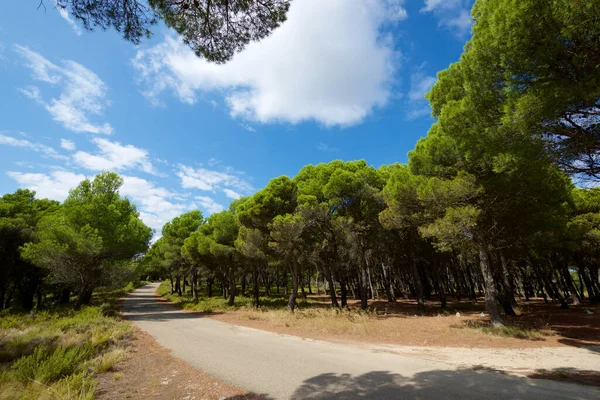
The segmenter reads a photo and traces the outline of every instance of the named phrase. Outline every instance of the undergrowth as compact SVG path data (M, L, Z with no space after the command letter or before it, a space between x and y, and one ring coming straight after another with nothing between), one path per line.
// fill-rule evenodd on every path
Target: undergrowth
M200 297L196 303L193 299L191 293L187 292L180 296L177 294L170 294L170 283L167 280L158 287L157 294L163 297L172 303L186 310L204 312L206 313L235 310L249 308L253 308L253 298L242 296L236 296L233 307L228 305L228 300L221 297ZM260 301L261 308L266 309L286 309L288 302L287 298L274 296L271 297L261 296ZM299 298L296 303L298 308L303 308L308 307L316 303L303 299Z
M114 370L115 366L125 355L124 347L129 339L130 326L118 318L117 299L134 289L135 285L131 284L119 290L99 290L94 297L94 305L82 307L78 312L67 306L52 309L23 313L4 311L0 314L0 400L9 399L77 399L85 400L94 398L96 385L94 374Z
M542 330L525 328L514 325L507 325L495 326L477 321L466 321L464 326L458 326L456 327L474 329L486 334L496 336L520 339L533 340L543 340L546 335Z

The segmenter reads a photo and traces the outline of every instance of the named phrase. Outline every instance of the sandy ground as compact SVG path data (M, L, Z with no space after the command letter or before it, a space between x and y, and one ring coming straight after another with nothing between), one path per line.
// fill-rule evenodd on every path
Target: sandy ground
M466 327L472 323L485 323L489 320L486 315L482 318L481 313L485 311L482 302L475 305L465 302L451 303L447 314L440 313L439 304L435 302L428 302L425 316L415 316L416 305L413 301L403 300L393 304L382 301L371 301L369 306L375 317L345 325L321 318L307 318L300 309L295 318L276 311L257 312L250 310L241 310L223 313L207 314L210 318L234 324L281 333L322 340L337 340L405 346L422 346L476 348L532 348L565 347L600 348L600 306L579 306L564 310L557 305L546 305L539 299L520 306L520 317L506 318L506 322L520 327L540 330L544 336L527 339L521 339L491 335ZM312 299L323 300L322 306L327 307L327 299L313 296ZM350 300L350 306L357 309L356 301ZM583 310L590 310L593 314L586 314Z

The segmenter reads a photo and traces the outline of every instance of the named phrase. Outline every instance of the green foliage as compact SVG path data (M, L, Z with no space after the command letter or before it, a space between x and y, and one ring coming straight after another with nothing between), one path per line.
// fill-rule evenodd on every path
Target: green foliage
M93 181L85 180L72 190L62 206L54 212L46 215L38 222L36 240L26 243L22 248L21 254L23 258L50 272L52 276L52 282L74 288L79 292L76 307L89 303L93 289L101 285L114 285L119 283L119 277L127 274L132 258L147 249L152 235L151 229L143 224L135 207L128 199L120 196L118 191L123 181L116 173L101 173L95 177Z
M138 45L143 39L151 36L151 28L160 20L180 34L197 55L212 61L221 63L230 60L234 54L240 51L250 42L263 39L286 20L290 0L266 0L262 1L230 0L213 1L209 0L185 0L176 2L163 0L150 0L146 2L138 0L107 0L99 1L77 0L56 0L56 6L62 9L68 9L70 14L88 30L112 28L122 35L124 39Z
M234 54L242 50L249 42L259 40L264 38L285 21L287 12L289 8L289 0L267 0L263 1L229 0L212 2L205 0L186 1L179 3L175 3L165 0L150 0L149 3L167 25L177 31L198 56L204 57L208 60L221 63L230 60Z

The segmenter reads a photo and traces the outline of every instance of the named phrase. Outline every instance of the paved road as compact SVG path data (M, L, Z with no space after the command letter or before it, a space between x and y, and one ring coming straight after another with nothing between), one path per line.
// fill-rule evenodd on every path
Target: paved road
M157 284L142 287L127 297L123 307L124 315L150 334L162 345L172 350L173 355L222 380L269 399L441 399L544 399L600 399L600 390L589 387L543 380L535 380L469 369L460 369L444 363L365 349L267 332L229 324L180 311L156 299L154 295Z

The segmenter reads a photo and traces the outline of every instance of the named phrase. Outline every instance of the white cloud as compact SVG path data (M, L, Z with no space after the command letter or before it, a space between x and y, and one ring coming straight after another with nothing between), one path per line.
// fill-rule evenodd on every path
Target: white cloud
M422 12L431 12L438 18L440 27L444 27L455 33L458 38L462 39L471 31L472 21L469 10L472 5L473 0L425 0L425 4L421 11Z
M202 167L198 168L194 168L182 165L179 165L179 170L175 173L181 180L181 184L184 189L197 189L205 191L213 191L228 189L236 189L243 193L248 193L254 190L252 185L245 180L229 172L225 172L207 169Z
M238 199L242 197L242 195L235 191L230 189L224 188L223 191L227 197L236 200L234 199Z
M206 211L208 215L220 212L224 210L224 207L220 204L219 204L213 199L209 197L203 196L196 196L195 198L199 203L201 208Z
M112 142L106 139L100 138L96 138L92 140L97 146L99 151L96 155L87 152L81 151L76 152L73 156L74 161L82 167L93 171L114 170L121 170L125 169L138 168L145 172L158 175L149 159L148 152L132 145L122 145L117 142Z
M411 86L408 97L409 101L420 101L424 100L425 94L432 88L436 81L436 77L432 76L427 76L420 71L411 75Z
M339 150L338 148L332 147L322 142L317 145L317 149L320 151L325 152L338 152Z
M59 154L56 150L49 146L43 144L37 143L33 143L27 140L23 139L19 139L1 134L0 135L0 145L6 145L15 147L19 147L29 149L39 153L45 158L47 157L62 160L68 160L68 157Z
M145 96L155 104L162 104L159 97L166 91L173 92L181 101L190 104L196 103L198 92L215 91L223 94L232 116L260 122L284 122L297 123L308 120L314 120L327 125L348 125L360 123L375 108L387 105L393 85L394 65L398 56L388 35L381 34L385 25L407 18L401 0L295 0L291 5L287 21L264 40L251 44L226 65L209 63L197 57L177 39L171 36L166 37L163 43L149 49L139 51L132 62L140 78L140 85Z
M446 26L453 29L461 35L463 35L470 32L472 24L472 20L469 10L462 9L459 14L446 20L442 21L442 25Z
M425 94L429 91L436 81L436 77L427 75L420 70L424 67L420 67L417 71L411 74L411 84L408 96L406 110L406 120L412 120L417 119L430 114L431 110L426 99L424 98Z
M67 197L70 190L74 188L87 177L83 175L61 170L57 170L48 174L36 173L8 172L7 175L18 182L21 187L30 189L35 191L38 198L47 198L60 201L64 201Z
M71 27L78 37L82 35L82 30L70 16L68 12L65 8L57 7L56 8L60 15Z
M430 12L435 10L446 9L450 9L460 7L462 6L462 0L425 0L425 6L420 10L423 12Z
M120 194L128 197L137 205L140 212L140 217L146 225L154 229L160 234L162 227L165 223L182 214L195 208L193 203L187 203L177 202L178 194L161 187L156 187L153 183L138 177L124 175L122 177L124 183L120 190Z
M108 123L94 123L89 120L90 116L98 116L102 114L108 103L105 99L107 90L106 85L95 73L74 61L64 60L61 66L57 66L39 54L23 46L15 46L16 51L27 60L26 66L31 69L33 79L59 87L61 91L59 96L46 102L41 95L39 88L32 86L25 89L21 88L20 91L45 107L54 120L62 124L66 128L76 132L87 132L99 134L111 134L114 128Z
M70 151L74 151L76 148L75 144L73 141L65 139L61 139L61 147L66 150Z
M255 133L256 131L256 129L251 126L247 124L241 124L240 126L246 130L250 132Z

